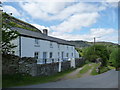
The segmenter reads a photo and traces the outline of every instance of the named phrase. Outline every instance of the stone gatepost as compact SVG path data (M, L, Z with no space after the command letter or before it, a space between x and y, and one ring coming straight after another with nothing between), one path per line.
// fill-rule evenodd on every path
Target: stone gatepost
M61 72L61 60L60 58L59 65L58 71Z
M75 58L71 58L71 67L76 68L75 63Z

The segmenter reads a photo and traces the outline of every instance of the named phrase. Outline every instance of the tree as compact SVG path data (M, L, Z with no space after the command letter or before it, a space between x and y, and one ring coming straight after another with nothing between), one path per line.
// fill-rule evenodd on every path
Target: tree
M92 62L97 62L95 61L99 58L101 60L101 64L104 66L108 65L107 64L107 60L109 60L109 54L107 50L107 47L103 45L93 45L93 46L86 48L86 50L84 52L84 57L88 60Z
M82 50L79 48L75 48L79 54L79 56L82 56Z
M115 68L116 66L116 69L117 71L120 66L120 48L118 49L114 49L112 53L110 54L110 58L109 63L110 61Z
M3 21L1 30L2 32L2 43L1 41L2 45L2 52L3 54L7 54L7 53L11 52L12 49L16 47L12 42L11 44L11 41L17 38L19 34L17 31L11 30L11 26L12 27L10 22L6 22L7 18L8 17L4 17L5 13L3 13L3 18L2 19Z

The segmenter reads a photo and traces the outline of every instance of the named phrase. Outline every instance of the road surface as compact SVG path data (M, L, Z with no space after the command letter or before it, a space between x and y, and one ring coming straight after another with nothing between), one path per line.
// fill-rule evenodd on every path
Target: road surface
M90 76L81 78L71 79L59 81L46 83L44 84L33 85L18 87L14 87L17 88L118 88L118 72L114 70L111 70L107 72L99 75L94 76Z

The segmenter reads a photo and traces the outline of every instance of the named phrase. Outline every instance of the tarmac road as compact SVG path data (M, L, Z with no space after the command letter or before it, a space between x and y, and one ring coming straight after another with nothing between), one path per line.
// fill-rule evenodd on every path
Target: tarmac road
M112 70L111 70L107 72L99 75L94 76L90 76L81 78L72 79L59 81L46 83L43 84L33 85L18 87L14 87L17 88L118 88L118 71Z

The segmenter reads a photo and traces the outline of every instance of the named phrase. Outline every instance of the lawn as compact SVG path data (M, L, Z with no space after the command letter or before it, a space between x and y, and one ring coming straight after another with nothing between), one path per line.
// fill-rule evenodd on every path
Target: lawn
M37 76L33 77L28 75L25 75L23 76L19 74L11 75L3 75L2 80L2 84L3 86L1 87L6 88L7 87L22 86L29 85L38 84L50 82L55 81L62 77L63 77L67 74L73 71L75 69L71 69L66 71L65 71L57 73L57 74L50 76Z

